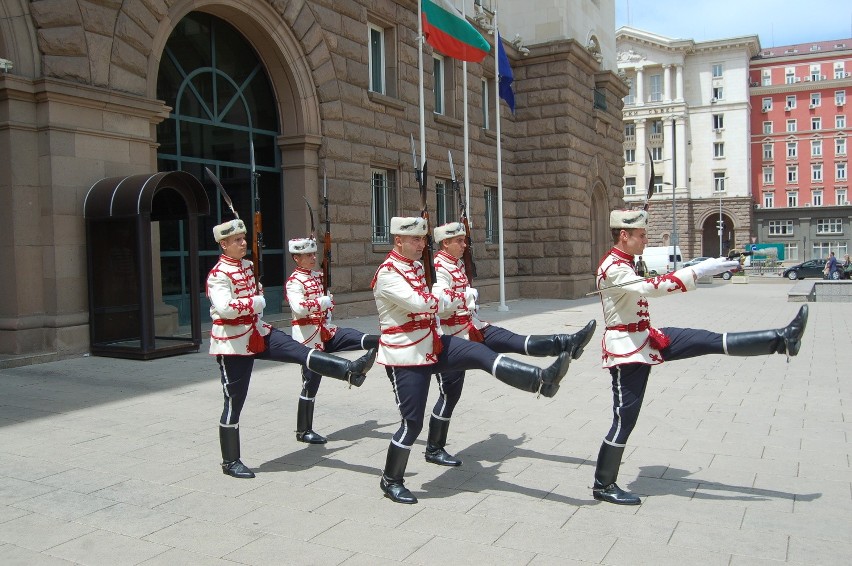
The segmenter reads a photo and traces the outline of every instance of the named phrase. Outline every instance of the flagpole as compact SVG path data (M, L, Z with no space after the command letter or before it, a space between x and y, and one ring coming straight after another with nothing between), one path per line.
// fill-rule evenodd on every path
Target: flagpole
M417 39L418 49L419 93L419 128L420 146L421 168L425 173L426 155L425 124L424 84L423 55L423 38L422 15L422 0L418 0L418 11L417 15L418 25L418 35ZM423 181L424 187L427 181L424 177Z
M473 222L471 218L470 205L469 160L469 135L468 112L468 88L467 61L462 61L463 83L463 154L464 166L463 164L465 191L465 210L468 216L468 225L472 230L473 226ZM462 0L462 15L466 18L465 2Z
M505 268L504 245L503 198L502 172L501 119L499 89L499 46L500 38L498 26L498 19L497 0L495 0L495 4L493 16L495 43L494 53L495 69L495 114L497 149L497 182L498 216L499 268L499 283L500 303L497 310L503 312L510 310L505 301Z

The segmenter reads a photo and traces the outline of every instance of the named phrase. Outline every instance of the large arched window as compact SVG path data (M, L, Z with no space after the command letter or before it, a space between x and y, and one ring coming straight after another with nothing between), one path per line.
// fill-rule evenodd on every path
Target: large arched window
M156 95L172 108L167 120L158 125L158 169L162 171L181 170L193 174L204 184L211 206L211 216L199 219L201 249L200 256L202 280L219 256L219 249L212 237L212 226L234 217L203 170L207 166L218 176L234 204L234 208L249 228L251 239L255 238L252 222L255 212L262 211L263 257L263 280L266 285L267 312L281 312L282 286L284 279L283 220L280 156L276 143L279 127L276 101L265 71L256 53L244 38L226 22L209 14L194 12L180 21L170 37L162 54ZM160 223L162 281L164 302L178 307L182 325L188 322L185 315L189 292L185 227L182 221ZM194 290L204 294L204 288Z

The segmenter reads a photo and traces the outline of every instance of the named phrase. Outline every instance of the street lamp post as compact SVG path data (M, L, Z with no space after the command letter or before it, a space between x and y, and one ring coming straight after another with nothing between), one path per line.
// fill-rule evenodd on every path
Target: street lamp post
M720 194L719 201L719 217L718 224L719 246L719 257L725 256L723 249L723 232L724 228L722 212L722 197Z
M672 220L673 224L672 228L673 264L673 270L677 271L677 264L678 238L676 220L676 210L675 201L676 195L675 193L677 181L677 149L676 126L676 119L674 115L671 117L672 131L672 153L671 157L672 161Z

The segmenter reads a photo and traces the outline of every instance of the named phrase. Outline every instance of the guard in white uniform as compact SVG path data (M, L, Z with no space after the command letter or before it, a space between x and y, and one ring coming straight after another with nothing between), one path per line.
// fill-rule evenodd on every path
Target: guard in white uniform
M297 267L287 280L285 288L285 296L292 313L292 337L306 346L328 353L356 350L370 350L378 347L378 335L368 335L354 329L338 327L331 322L334 305L331 293L326 294L323 287L322 272L315 271L317 264L317 241L313 238L290 239L288 248ZM302 388L298 403L296 437L298 441L313 444L325 444L328 439L312 430L316 396L321 382L321 376L304 365L302 371Z
M411 448L422 429L431 375L453 370L482 369L512 387L550 397L555 394L571 360L570 352L560 352L554 364L547 368L528 365L496 353L480 343L440 334L436 316L439 311L448 308L445 302L454 300L446 296L436 297L426 285L423 265L418 261L426 244L427 225L424 219L417 217L405 218L395 217L391 219L390 231L394 239L394 248L377 270L372 285L378 311L381 334L377 362L385 366L393 387L401 418L400 427L392 437L380 486L386 497L397 503L416 503L417 499L404 485L403 478Z
M224 405L219 426L223 473L238 478L254 478L254 473L240 461L239 417L247 396L254 359L262 359L298 363L318 373L346 381L360 387L377 354L375 348L354 362L309 348L292 339L289 335L264 322L261 317L265 304L262 288L255 280L252 262L243 259L247 251L246 229L242 220L236 219L213 227L213 234L222 251L219 261L210 271L207 278L207 295L211 304L210 313L212 324L209 354L215 355L219 366L224 398Z
M478 315L478 291L470 286L462 257L467 246L464 223L452 222L433 229L434 241L440 248L433 258L436 276L431 293L437 297L448 297L442 304L446 307L438 312L442 334L481 342L497 353L512 353L543 357L567 352L576 360L592 337L596 324L593 319L580 331L574 334L520 335L481 320ZM444 466L459 466L462 462L457 458L447 453L445 449L450 421L453 411L461 396L465 371L449 371L436 374L440 394L431 414L425 454L426 461Z
M659 297L695 290L697 279L725 272L737 266L739 262L721 258L711 258L693 266L664 275L645 279L635 272L635 257L642 254L647 242L647 212L640 210L616 210L611 213L610 222L614 246L603 258L597 270L596 283L600 293L606 327L603 340L603 367L608 369L612 377L613 409L612 425L601 446L597 461L593 491L594 499L617 504L636 505L642 503L638 496L623 490L615 483L627 440L638 419L651 367L664 362L709 354L725 354L733 356L751 356L785 352L788 357L798 355L807 320L807 305L803 306L790 324L782 329L724 334L696 329L652 326L648 297Z

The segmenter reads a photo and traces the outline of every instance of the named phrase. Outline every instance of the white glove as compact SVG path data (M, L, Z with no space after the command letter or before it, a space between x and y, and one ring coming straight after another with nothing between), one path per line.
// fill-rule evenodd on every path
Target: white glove
M252 307L255 314L261 314L265 308L266 304L265 297L262 295L256 295L252 297Z
M739 261L722 257L723 258L711 258L703 261L691 267L697 279L723 273L734 269L739 266Z
M333 306L333 297L330 295L324 295L326 296L321 296L318 300L319 305L322 311L330 310Z
M468 311L473 312L477 310L478 293L477 289L473 288L467 288L465 291L465 304Z

